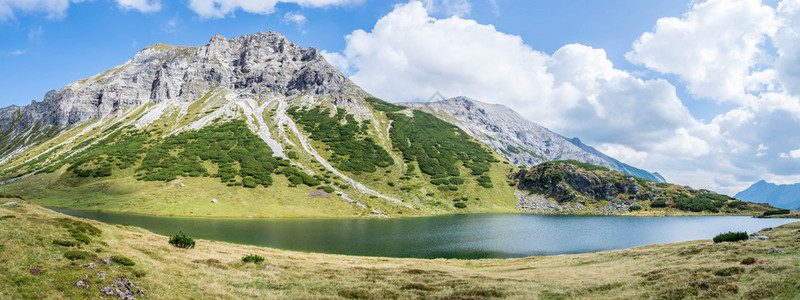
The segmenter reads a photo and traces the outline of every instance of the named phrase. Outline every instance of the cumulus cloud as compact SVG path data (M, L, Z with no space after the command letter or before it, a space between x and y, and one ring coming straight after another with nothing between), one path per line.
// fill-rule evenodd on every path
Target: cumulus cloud
M625 55L632 62L662 73L676 74L686 82L691 93L699 97L725 101L744 102L748 93L774 90L775 86L771 84L775 77L773 72L761 72L770 60L762 47L768 36L773 35L781 24L776 18L775 11L772 7L762 4L760 0L712 0L694 4L691 10L679 18L670 17L658 19L654 31L644 33L633 45L633 50Z
M532 120L562 133L584 137L610 145L624 145L636 153L664 148L677 154L695 155L708 153L710 147L694 133L704 125L695 121L677 97L673 86L664 80L643 80L613 66L603 50L577 44L565 45L551 55L532 49L520 37L499 32L492 26L457 17L442 19L433 18L422 2L411 2L395 7L394 11L379 20L371 31L357 30L346 37L347 45L342 53L325 55L338 66L353 70L351 79L372 93L391 101L409 101L427 99L437 92L448 95L465 95L484 101L508 105ZM657 144L665 140L672 142L665 146Z
M233 14L236 10L241 10L248 13L261 14L270 14L274 12L276 4L281 3L293 3L303 7L322 7L355 3L359 3L364 0L189 0L189 8L202 17L207 18L223 18Z
M55 19L59 19L64 17L68 8L71 4L84 2L86 0L0 0L0 21L3 21L14 18L16 12L29 13L44 13L48 18ZM122 10L135 10L146 13L160 10L161 6L160 0L114 0Z

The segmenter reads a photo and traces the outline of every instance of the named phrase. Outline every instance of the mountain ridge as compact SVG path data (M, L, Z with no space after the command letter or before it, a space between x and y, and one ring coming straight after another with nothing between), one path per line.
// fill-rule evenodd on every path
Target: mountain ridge
M623 163L583 143L577 138L569 139L554 132L523 117L509 107L499 104L489 104L462 96L433 102L410 102L402 104L431 112L458 126L515 164L530 167L547 161L572 159L583 162L601 166L620 171L624 173L656 182L667 182L663 177Z
M800 183L790 184L782 184L780 185L768 182L764 180L760 180L744 190L736 194L735 197L741 199L752 202L767 203L776 207L787 209L800 209Z

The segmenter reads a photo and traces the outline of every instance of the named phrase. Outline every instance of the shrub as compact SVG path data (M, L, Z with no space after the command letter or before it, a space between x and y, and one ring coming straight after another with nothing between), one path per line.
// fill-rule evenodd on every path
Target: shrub
M87 235L83 233L73 229L71 229L70 232L72 237L81 242L85 244L89 244L91 241L90 237Z
M74 247L78 245L78 243L74 241L62 240L53 240L53 244L66 247Z
M790 212L790 210L786 209L782 209L778 210L775 210L765 211L762 216L778 215L785 214L789 214Z
M747 257L741 261L741 264L746 265L751 265L755 263L756 261L756 259L752 257Z
M668 205L666 199L660 198L657 199L651 202L651 207L667 207Z
M743 201L738 200L734 200L728 203L727 202L728 207L732 209L740 209L748 205L747 204L747 203Z
M77 260L94 258L95 256L92 254L88 252L77 250L69 250L71 251L67 251L62 255L66 258L70 260Z
M322 186L321 189L328 193L332 193L336 190L335 189L329 186Z
M656 186L660 188L667 188L673 185L669 183L656 183Z
M638 205L633 205L629 207L630 211L637 211L642 210L642 206Z
M748 239L748 234L745 232L727 232L729 233L724 233L720 234L713 238L714 243L727 242L733 242L737 241L746 240Z
M744 268L737 266L734 266L730 267L719 269L713 272L714 275L721 276L731 276L737 274L743 273L744 272Z
M454 207L461 209L466 208L467 206L467 204L463 202L458 202L454 204Z
M249 255L243 257L242 260L242 261L246 263L251 262L257 264L258 264L264 261L265 259L264 257L257 255L253 254L249 254Z
M136 264L132 260L126 257L120 256L112 256L110 260L121 265L126 266L133 266Z
M174 235L170 238L169 243L170 244L176 247L185 249L194 248L195 246L195 242L193 238L189 237L187 237L184 233L180 232L179 233L179 234Z

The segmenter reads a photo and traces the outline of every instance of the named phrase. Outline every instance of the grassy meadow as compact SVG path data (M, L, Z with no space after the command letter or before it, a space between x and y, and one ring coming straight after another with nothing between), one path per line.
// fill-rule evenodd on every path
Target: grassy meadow
M179 249L168 244L169 238L134 227L108 224L65 216L17 198L4 198L0 202L16 201L22 205L14 207L0 207L0 279L0 298L94 299L107 296L100 291L120 278L126 278L151 299L239 299L243 298L340 299L446 298L457 299L507 298L512 299L621 299L642 298L665 299L703 298L728 299L797 299L800 295L800 223L792 223L762 233L770 240L721 243L703 240L594 253L511 259L460 260L454 259L408 259L335 255L297 252L197 239L195 249ZM251 254L262 256L266 260L258 264L242 262L242 258ZM782 249L786 254L769 254L770 249ZM107 265L103 260L112 257L117 261Z

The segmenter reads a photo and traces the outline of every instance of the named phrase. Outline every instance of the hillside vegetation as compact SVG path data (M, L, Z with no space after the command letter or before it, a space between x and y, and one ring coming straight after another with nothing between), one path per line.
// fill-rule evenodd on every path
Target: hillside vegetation
M570 210L579 210L609 212L626 212L661 213L669 211L697 213L760 214L773 208L768 205L741 201L731 197L706 190L665 183L656 183L590 164L568 160L547 162L528 169L522 169L512 176L520 190L535 195L539 195L546 199Z
M197 239L194 249L180 249L169 244L170 237L157 235L136 227L113 225L68 217L15 198L1 200L21 203L16 207L0 207L0 287L0 299L47 298L53 299L110 298L102 289L125 282L136 297L145 296L155 299L286 298L369 299L425 298L479 299L483 298L542 299L629 299L636 298L795 299L800 297L800 269L796 263L800 258L800 223L793 223L762 233L770 240L720 243L704 240L595 253L499 260L413 259L366 257L304 253ZM243 261L247 257L264 257L264 262L255 263ZM768 254L771 249L784 249L787 254Z

